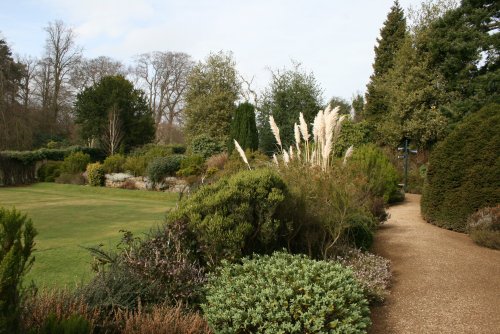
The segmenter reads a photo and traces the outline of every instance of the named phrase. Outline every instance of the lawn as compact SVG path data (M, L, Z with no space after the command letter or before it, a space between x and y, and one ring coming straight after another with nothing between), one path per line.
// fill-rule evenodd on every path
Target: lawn
M0 206L9 208L14 207L30 216L38 233L36 240L35 263L27 279L32 280L40 287L71 287L89 280L92 276L90 265L92 258L84 247L100 245L107 247L113 247L119 242L122 235L121 230L127 230L140 235L161 223L167 210L175 205L178 198L177 194L117 189L49 183L41 183L30 186L5 188L0 187Z

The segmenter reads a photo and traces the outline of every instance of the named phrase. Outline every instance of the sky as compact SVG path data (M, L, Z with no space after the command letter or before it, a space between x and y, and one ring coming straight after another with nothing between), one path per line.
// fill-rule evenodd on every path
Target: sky
M335 96L350 100L355 93L364 93L371 74L376 39L394 0L56 0L0 0L0 36L6 39L15 54L39 57L43 54L46 35L43 28L55 20L61 20L77 32L77 44L83 47L85 57L92 58L104 55L121 61L128 65L133 63L134 55L153 51L180 51L191 55L195 61L202 61L212 52L223 50L232 52L238 70L248 81L253 80L252 88L261 91L270 84L271 71L292 67L292 61L300 63L306 72L312 72L323 91L325 101ZM406 11L409 7L418 8L421 0L400 0L401 7Z

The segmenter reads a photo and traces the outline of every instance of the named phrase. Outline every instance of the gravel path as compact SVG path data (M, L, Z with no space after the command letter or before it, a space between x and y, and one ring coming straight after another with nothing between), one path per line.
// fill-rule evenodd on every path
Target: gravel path
M374 252L392 260L393 284L390 295L383 306L375 307L372 312L373 325L369 334L394 334L459 333L500 334L500 251L488 249L475 245L467 235L442 229L427 223L420 217L420 195L407 194L406 201L389 209L391 217L376 234Z

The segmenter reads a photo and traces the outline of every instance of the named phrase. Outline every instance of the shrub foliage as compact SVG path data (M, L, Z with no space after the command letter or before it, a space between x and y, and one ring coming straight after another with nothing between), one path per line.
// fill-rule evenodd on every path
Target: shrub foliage
M240 172L228 178L223 178L213 184L202 187L185 201L181 202L178 208L167 216L168 223L182 221L186 223L190 232L194 235L203 252L203 260L210 265L216 265L223 259L234 260L246 255L270 251L282 246L280 236L286 235L287 223L279 218L280 208L286 200L288 192L285 183L275 172L267 169Z
M0 207L0 333L18 333L20 322L20 306L23 295L22 280L24 275L30 268L34 260L31 255L34 245L34 238L37 233L33 226L31 220L14 209L8 210Z
M96 163L88 164L86 170L87 174L88 182L91 186L104 186L105 182L105 172L103 167L101 163L97 162Z
M467 217L480 208L494 206L500 202L500 143L500 104L490 104L467 118L442 142L435 149L430 156L427 174L427 180L423 191L421 205L422 213L428 221L441 227L465 232Z
M208 284L206 301L202 308L212 330L219 333L365 333L370 323L368 303L364 298L362 290L357 283L351 271L331 262L311 260L304 256L277 252L270 256L256 256L252 259L243 259L242 264L224 264L217 274L211 276Z
M495 207L491 207L483 208L474 213L468 218L467 225L467 230L470 236L477 244L496 249L500 249L500 203Z

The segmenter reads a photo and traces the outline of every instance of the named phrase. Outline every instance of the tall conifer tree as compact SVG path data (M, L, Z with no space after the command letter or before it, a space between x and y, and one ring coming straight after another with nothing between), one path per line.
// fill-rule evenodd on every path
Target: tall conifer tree
M367 86L366 103L364 113L368 119L376 123L383 115L387 110L387 103L384 98L385 95L380 84L383 80L383 76L394 66L395 57L405 38L407 32L406 19L398 1L395 1L380 32L380 38L377 38L377 46L375 46L375 60L373 66L374 71Z

